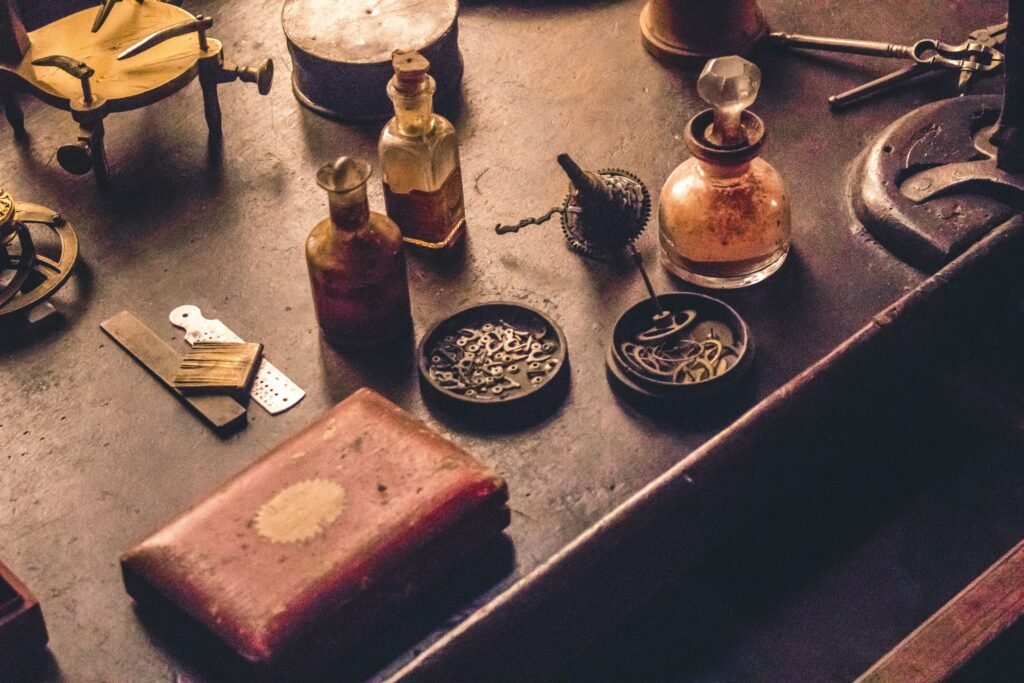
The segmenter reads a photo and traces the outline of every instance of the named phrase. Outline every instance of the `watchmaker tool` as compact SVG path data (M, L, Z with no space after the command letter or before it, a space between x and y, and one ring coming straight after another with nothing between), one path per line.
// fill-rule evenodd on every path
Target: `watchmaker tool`
M227 431L246 425L246 409L231 397L224 395L208 395L186 396L172 385L182 358L165 342L129 312L124 311L101 323L102 329L170 390L198 414L211 426L218 431Z
M274 416L294 406L305 396L305 392L268 361L263 358L258 369L251 393L251 398ZM184 305L174 309L170 314L169 319L171 323L185 331L185 341L191 345L204 341L220 341L242 343L242 339L235 334L219 320L206 319L199 308L193 305Z
M919 108L893 123L866 151L853 192L854 209L862 223L888 249L915 266L934 271L954 259L985 234L1024 209L1024 24L1024 0L1009 0L1008 28L1005 33L1004 94L1001 102L998 96L969 96L945 100Z
M104 143L104 119L110 114L145 107L178 92L198 76L202 89L211 144L219 142L222 135L218 85L236 80L256 83L260 94L267 95L272 85L273 64L269 58L256 67L240 67L225 61L222 44L206 35L213 25L211 17L195 16L174 4L153 0L123 1L105 0L98 13L92 9L82 10L32 32L26 32L18 14L17 0L0 0L0 89L6 115L17 135L25 136L24 118L15 93L25 90L51 106L70 111L77 128L76 141L58 148L57 158L63 169L78 176L93 170L101 184L108 180Z
M606 362L609 380L617 390L625 390L627 397L643 399L655 403L689 402L721 395L740 380L752 363L754 350L748 327L736 311L720 300L702 294L675 292L661 295L659 305L648 299L626 310L615 323L607 353Z
M567 154L560 154L557 160L571 180L571 187L561 206L553 208L541 216L525 219L514 225L498 225L495 230L499 234L513 233L529 225L541 225L557 213L562 215L562 227L569 247L584 255L600 259L611 258L627 250L632 251L633 244L645 228L650 216L651 202L648 190L638 177L627 171L608 168L597 173L582 170Z
M567 384L568 349L564 335L556 323L539 311L519 304L503 303L488 303L467 308L436 324L423 338L419 347L418 362L421 385L426 396L463 414L468 410L482 417L510 419L510 410L535 414L550 409L564 394Z
M630 172L618 169L606 169L597 173L582 170L568 154L562 154L556 159L571 180L570 192L566 196L561 207L555 207L539 217L525 219L514 225L498 225L495 232L502 234L517 232L525 226L542 224L558 213L562 215L562 227L568 246L579 253L597 259L607 259L626 253L632 258L640 273L653 301L658 300L640 255L634 243L644 230L650 217L651 201L649 192L641 180Z
M10 194L0 188L0 319L17 314L25 315L31 322L36 311L67 282L78 260L78 237L73 227L58 213L39 205L14 201Z
M174 387L186 394L227 394L239 399L244 399L250 392L262 354L263 348L262 344L212 341L195 342L192 349L182 359L173 381Z
M924 74L953 70L959 73L957 90L961 94L966 93L975 76L993 74L1002 70L1004 58L1003 48L1007 26L1005 22L971 32L967 40L956 45L929 38L919 40L911 45L904 45L870 41L830 38L778 32L769 34L768 41L772 44L796 48L910 60L911 64L894 72L837 95L829 97L829 105L834 111L881 93Z

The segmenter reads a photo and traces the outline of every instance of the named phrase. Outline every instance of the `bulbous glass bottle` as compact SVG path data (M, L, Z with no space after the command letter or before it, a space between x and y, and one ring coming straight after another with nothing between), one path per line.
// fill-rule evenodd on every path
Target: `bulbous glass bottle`
M735 288L754 284L767 278L781 267L789 253L791 234L790 203L785 184L778 172L758 155L764 140L764 123L755 114L744 110L755 98L761 75L754 65L736 56L709 61L699 83L700 92L715 108L701 112L689 122L684 138L693 157L675 169L662 188L659 205L659 233L663 265L672 273L689 282L709 288Z
M386 216L369 210L366 187L371 171L370 165L362 160L342 156L334 163L322 167L317 174L318 183L328 192L330 215L313 228L306 242L306 256L317 321L327 341L339 347L363 347L409 334L412 325L402 237L398 226Z

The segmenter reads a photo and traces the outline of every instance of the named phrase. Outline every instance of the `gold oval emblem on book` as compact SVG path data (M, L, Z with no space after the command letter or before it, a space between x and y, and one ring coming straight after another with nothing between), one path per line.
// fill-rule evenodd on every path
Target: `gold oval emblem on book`
M345 491L339 484L323 479L312 479L293 484L280 492L260 509L253 521L258 535L278 543L302 542L322 534L341 515L345 500Z

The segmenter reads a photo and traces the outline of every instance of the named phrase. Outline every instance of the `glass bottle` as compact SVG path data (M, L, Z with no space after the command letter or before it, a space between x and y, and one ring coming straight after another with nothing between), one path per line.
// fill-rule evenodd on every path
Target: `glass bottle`
M330 215L313 228L306 242L306 255L317 320L327 341L339 347L360 347L391 339L409 333L412 326L402 238L398 227L386 215L369 211L366 184L372 172L369 162L342 156L336 162L323 166L317 174L317 181L328 193Z
M761 81L757 66L737 56L710 60L698 80L698 93L714 108L697 114L688 124L685 136L687 146L693 156L675 169L662 188L659 206L659 229L662 263L672 273L689 282L711 288L737 288L760 282L779 269L789 253L791 232L790 201L779 172L758 156L764 137L764 122L746 109L755 99Z
M433 97L436 87L434 79L427 73L429 62L416 51L395 51L392 61L395 75L388 84L387 91L394 104L395 116L385 126L380 137L379 152L387 214L398 224L407 243L420 247L436 250L446 249L457 243L465 232L465 216L458 142L454 128L448 120L433 112Z

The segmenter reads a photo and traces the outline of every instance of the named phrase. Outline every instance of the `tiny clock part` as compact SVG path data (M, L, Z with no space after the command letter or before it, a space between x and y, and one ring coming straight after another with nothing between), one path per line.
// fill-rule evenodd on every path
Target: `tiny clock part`
M408 334L412 326L408 287L401 234L397 225L385 215L370 211L366 191L366 184L371 174L371 167L365 160L342 156L335 163L322 166L317 175L318 184L328 192L330 216L316 225L306 241L306 255L317 320L327 341L339 347L365 347Z
M692 117L685 131L686 145L693 156L675 169L662 188L659 207L660 239L662 263L671 273L693 284L713 288L737 288L761 282L779 269L789 253L791 232L790 202L783 180L775 169L758 156L766 132L762 119L745 109L756 99L761 79L760 69L738 55L709 60L698 79L698 93L713 107Z
M416 51L398 51L393 54L394 75L386 89L394 105L395 115L385 126L379 139L379 153L387 213L398 225L407 244L430 250L444 250L457 244L465 232L466 223L458 142L454 127L447 119L433 112L433 99L437 84L428 73L430 62Z
M526 306L508 303L488 303L467 308L438 323L424 337L419 348L419 372L425 396L464 414L468 411L480 416L502 413L507 418L509 409L529 414L552 407L563 394L567 384L568 351L565 337L556 323L542 313Z

